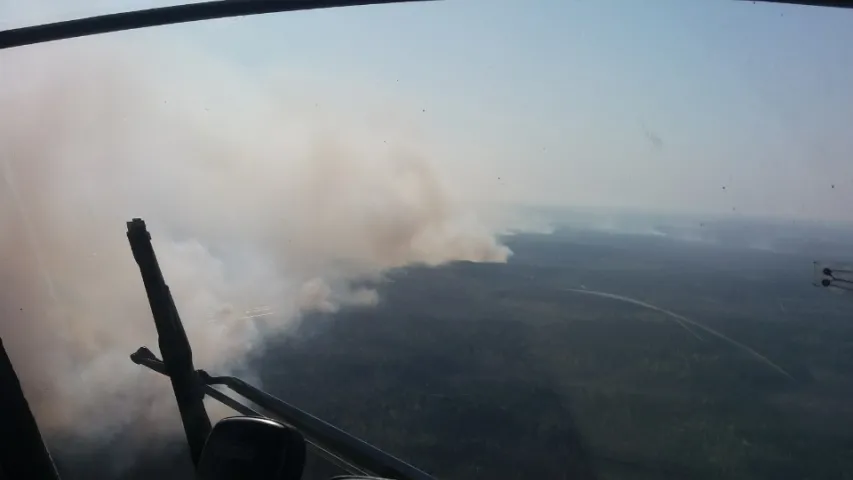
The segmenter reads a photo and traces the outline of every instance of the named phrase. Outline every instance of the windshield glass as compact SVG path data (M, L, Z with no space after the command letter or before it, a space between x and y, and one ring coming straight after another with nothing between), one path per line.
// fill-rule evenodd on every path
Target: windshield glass
M853 11L755 2L506 1L502 0L369 6L231 19L126 32L0 51L0 332L61 472L72 478L109 478L187 472L184 441L169 382L127 359L142 344L158 351L150 308L125 236L124 221L144 218L190 339L197 369L239 376L440 478L844 478L853 474L853 297L842 288L853 259ZM146 0L113 2L0 0L0 27L7 28L164 4ZM231 411L211 402L208 413L219 419Z

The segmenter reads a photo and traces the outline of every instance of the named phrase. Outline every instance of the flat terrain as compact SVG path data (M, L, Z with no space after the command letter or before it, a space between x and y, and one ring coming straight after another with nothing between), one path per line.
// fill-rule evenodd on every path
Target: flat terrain
M751 230L729 225L703 227L711 232L699 240L681 230L634 234L568 226L548 235L517 235L505 239L515 253L508 265L459 263L439 268L410 268L390 273L379 285L380 306L306 317L297 336L278 338L255 360L265 389L443 478L595 478L608 479L685 478L833 479L853 478L853 298L811 286L814 255L844 253L843 241L808 242L780 234L779 228ZM590 292L624 296L622 300Z
M265 388L444 478L803 478L849 478L853 474L853 299L812 287L812 258L804 255L673 240L664 236L628 235L562 230L550 235L519 235L507 240L516 253L508 265L461 263L437 269L412 268L389 275L379 308L306 319L301 338L280 340L261 360ZM639 305L565 289L608 292L639 300L698 322L755 350L789 374L790 378L738 346L697 327L686 330L669 315Z

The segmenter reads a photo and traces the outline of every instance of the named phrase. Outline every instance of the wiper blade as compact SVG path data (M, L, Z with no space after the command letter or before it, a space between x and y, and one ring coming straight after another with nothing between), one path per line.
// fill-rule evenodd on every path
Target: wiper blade
M206 2L163 7L127 12L110 14L0 31L0 50L10 48L93 35L158 26L232 17L296 11L356 6L432 1L436 0L218 0Z

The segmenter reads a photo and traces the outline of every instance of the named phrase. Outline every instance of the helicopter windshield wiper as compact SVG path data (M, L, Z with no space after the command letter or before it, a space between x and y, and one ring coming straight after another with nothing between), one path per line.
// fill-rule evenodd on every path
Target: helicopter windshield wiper
M823 265L818 262L814 262L814 267L816 280L815 284L827 288L846 290L853 291L853 268L843 267L832 267Z
M178 5L126 12L109 14L0 31L0 50L9 48L87 36L151 27L233 17L285 12L355 6L432 1L437 0L218 0L200 3Z
M141 347L130 356L132 362L151 369L170 378L193 463L197 468L206 441L211 435L211 423L203 402L206 395L245 415L257 417L260 413L294 427L319 455L351 474L369 474L396 480L434 480L431 475L340 429L235 377L225 376L212 376L203 370L195 370L192 359L192 351L175 304L156 257L145 222L137 218L127 223L129 243L143 280L157 333L162 360L157 358L147 347ZM222 391L215 386L223 387L264 410L259 412Z

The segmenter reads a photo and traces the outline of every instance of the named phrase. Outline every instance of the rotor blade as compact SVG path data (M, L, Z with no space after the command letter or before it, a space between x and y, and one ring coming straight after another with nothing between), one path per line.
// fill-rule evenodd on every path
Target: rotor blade
M201 3L187 4L110 14L0 31L0 50L10 48L59 40L150 27L223 18L293 11L368 5L432 1L436 0L217 0Z

